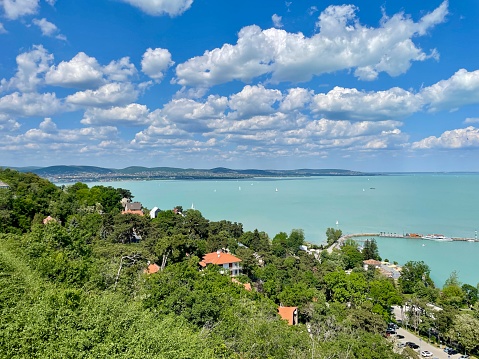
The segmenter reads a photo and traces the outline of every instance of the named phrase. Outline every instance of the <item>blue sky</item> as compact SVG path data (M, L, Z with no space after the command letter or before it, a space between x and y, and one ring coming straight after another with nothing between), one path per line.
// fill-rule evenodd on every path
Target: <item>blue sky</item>
M71 164L120 168L132 165L208 168L214 167L280 169L305 168L343 168L364 171L479 171L479 28L479 3L475 0L434 0L423 2L409 0L299 1L169 0L0 0L0 166L17 166Z

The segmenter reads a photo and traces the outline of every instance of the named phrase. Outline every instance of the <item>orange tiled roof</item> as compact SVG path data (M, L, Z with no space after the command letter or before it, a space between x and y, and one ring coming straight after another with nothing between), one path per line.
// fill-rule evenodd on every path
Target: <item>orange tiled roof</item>
M123 214L136 214L142 216L144 216L144 214L142 210L128 210L120 212Z
M198 263L203 267L206 267L207 264L211 264L220 265L231 263L241 262L241 259L238 258L228 253L220 252L213 252L204 255L202 261Z
M377 266L381 265L381 262L373 259L367 259L369 260L364 260L363 262L364 264Z
M144 272L147 274L151 274L156 273L160 270L160 268L157 264L153 263L151 264L150 264Z
M232 278L232 282L238 284L243 285L246 290L250 291L252 290L251 285L250 283L242 283L236 279L234 278Z
M289 325L293 325L294 323L293 324L294 313L296 309L297 311L297 307L285 307L281 306L279 307L278 308L278 312L281 317L283 320L287 320Z

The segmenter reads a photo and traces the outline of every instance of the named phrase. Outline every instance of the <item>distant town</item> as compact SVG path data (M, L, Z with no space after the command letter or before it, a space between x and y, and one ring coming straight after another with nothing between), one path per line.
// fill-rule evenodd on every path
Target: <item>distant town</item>
M56 183L81 182L108 182L130 180L140 180L178 179L182 180L191 179L243 179L263 177L300 177L323 176L373 176L379 174L361 172L341 169L307 169L285 170L260 170L254 169L238 170L221 167L210 169L196 169L190 168L186 169L167 167L156 167L152 168L135 166L121 169L114 169L90 166L62 166L38 167L17 167L13 169L23 172L31 172Z

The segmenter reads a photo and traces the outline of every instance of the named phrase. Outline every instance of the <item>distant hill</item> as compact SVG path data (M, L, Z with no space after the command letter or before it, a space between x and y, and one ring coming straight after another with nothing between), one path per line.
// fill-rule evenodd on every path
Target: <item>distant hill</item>
M366 173L342 169L306 169L284 170L236 169L221 167L209 169L203 169L164 167L152 167L132 166L121 169L115 169L90 166L77 166L59 165L40 168L34 167L15 168L21 172L31 172L55 182L73 182L134 180L169 179L237 179L259 177L296 177L319 176L373 176L378 174L370 173Z
M21 172L32 172L42 177L46 176L65 175L72 175L95 174L106 174L115 173L116 170L109 169L100 167L88 166L73 166L60 165L56 166L53 166L41 168L31 169Z

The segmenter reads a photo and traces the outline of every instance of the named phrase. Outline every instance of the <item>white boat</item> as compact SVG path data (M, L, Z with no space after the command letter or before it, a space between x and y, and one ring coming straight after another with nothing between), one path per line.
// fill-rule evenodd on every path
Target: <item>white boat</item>
M452 238L447 237L441 234L431 234L429 235L423 236L422 239L432 240L439 241L452 241Z
M275 192L278 192L278 188L277 189L276 187Z

